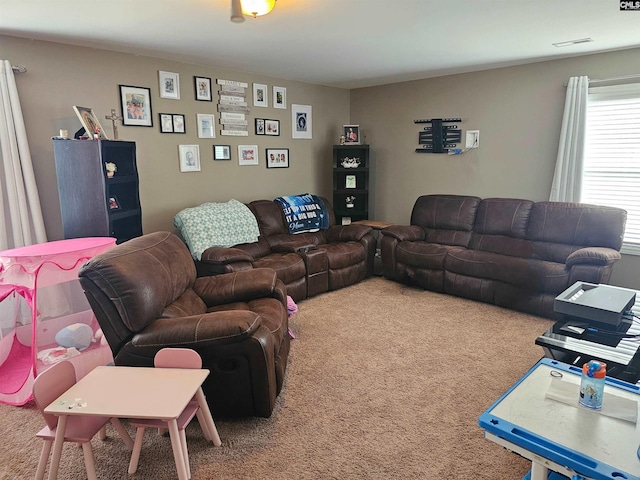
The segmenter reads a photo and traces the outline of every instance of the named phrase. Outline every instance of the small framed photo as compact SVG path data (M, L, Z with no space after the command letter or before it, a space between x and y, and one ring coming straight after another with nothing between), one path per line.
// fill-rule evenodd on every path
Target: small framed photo
M279 127L280 123L279 120L270 120L266 119L265 122L265 134L268 135L279 136Z
M292 116L292 138L297 139L312 139L312 107L309 105L300 105L292 104L291 108Z
M287 109L286 94L286 88L282 87L274 86L273 89L273 107L277 109Z
M215 138L215 119L213 114L197 114L198 138Z
M180 172L192 172L201 170L200 166L199 145L179 145Z
M145 87L140 87L124 85L119 85L123 121L123 125L130 126L144 126L153 127L150 89Z
M255 134L258 135L265 135L265 120L261 118L256 118L255 121Z
M173 99L180 100L179 74L178 73L159 71L159 83L160 97L163 98Z
M253 86L253 105L259 107L268 107L268 94L267 85L254 83Z
M229 145L215 145L213 146L214 152L214 160L231 160L231 146Z
M110 196L108 200L109 211L110 210L118 210L121 208L116 196Z
M356 188L356 175L346 175L345 178L345 188Z
M194 76L195 92L195 99L198 101L212 101L211 78L206 77Z
M360 136L359 125L343 125L343 129L345 138L345 144L360 144Z
M289 149L285 148L279 149L266 149L266 164L267 168L289 168Z
M173 122L173 114L167 113L159 113L160 125L160 129L161 133L174 133Z
M239 165L259 165L258 152L257 145L238 145L238 153Z
M86 135L92 140L97 133L98 138L108 140L108 138L93 111L91 108L78 106L72 106L81 123L86 132Z
M172 115L173 125L173 133L180 133L184 134L185 132L185 116L182 114L174 114Z

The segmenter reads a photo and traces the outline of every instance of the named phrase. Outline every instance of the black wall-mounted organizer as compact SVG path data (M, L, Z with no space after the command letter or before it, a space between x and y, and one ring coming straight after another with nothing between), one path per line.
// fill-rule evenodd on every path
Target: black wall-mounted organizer
M457 125L452 124L461 122L461 118L447 118L443 119L423 119L413 120L417 124L431 124L423 128L423 131L419 132L419 136L418 143L422 146L415 149L416 153L446 153L450 148L455 148L457 144L461 142L461 131Z

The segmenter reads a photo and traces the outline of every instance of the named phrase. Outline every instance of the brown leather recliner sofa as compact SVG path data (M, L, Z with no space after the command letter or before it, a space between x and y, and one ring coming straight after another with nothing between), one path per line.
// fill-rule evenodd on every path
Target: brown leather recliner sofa
M608 283L614 263L619 260L626 220L626 211L618 208L575 203L543 202L506 198L480 198L473 196L449 195L425 195L417 198L412 211L410 225L394 225L382 230L381 251L384 276L389 279L419 286L426 289L456 295L550 318L557 318L553 310L554 297L576 282Z
M188 249L181 239L169 232L156 232L133 239L91 259L79 272L79 280L112 351L116 365L141 366L151 367L156 353L164 347L185 347L197 351L203 359L203 367L211 371L203 385L203 389L214 415L227 416L270 416L283 383L290 345L287 309L286 290L272 269L259 268L210 277L197 278L193 260Z
M297 301L328 291L339 289L356 283L372 275L376 243L371 227L353 224L349 225L336 225L334 212L329 201L321 197L329 215L329 229L290 235L281 206L272 200L257 200L246 204L257 219L260 235L257 242L240 244L232 247L211 247L203 252L200 260L195 260L198 276L206 276L239 271L254 268L270 268L275 270L286 286L287 294Z

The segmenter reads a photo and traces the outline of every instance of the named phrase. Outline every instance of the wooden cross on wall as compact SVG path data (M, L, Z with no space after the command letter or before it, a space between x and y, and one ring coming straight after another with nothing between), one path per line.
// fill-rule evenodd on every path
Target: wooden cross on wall
M109 116L105 116L105 119L111 120L112 122L114 135L114 139L117 140L118 138L117 122L118 120L122 120L122 116L118 116L116 113L115 109L111 109L111 115Z

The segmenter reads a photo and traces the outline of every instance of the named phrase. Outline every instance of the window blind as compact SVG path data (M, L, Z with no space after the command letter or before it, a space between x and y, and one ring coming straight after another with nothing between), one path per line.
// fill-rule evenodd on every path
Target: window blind
M581 202L618 207L628 211L622 253L640 255L640 84L623 85L596 87L589 87L587 111L585 156L584 160Z

